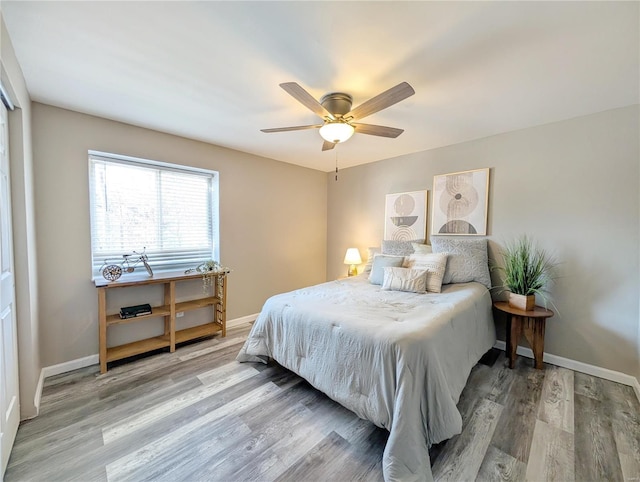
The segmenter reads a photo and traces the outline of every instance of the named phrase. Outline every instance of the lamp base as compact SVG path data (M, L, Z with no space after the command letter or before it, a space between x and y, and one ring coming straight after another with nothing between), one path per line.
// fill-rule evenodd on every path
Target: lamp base
M355 264L351 264L348 271L348 276L355 276L358 274L356 265Z

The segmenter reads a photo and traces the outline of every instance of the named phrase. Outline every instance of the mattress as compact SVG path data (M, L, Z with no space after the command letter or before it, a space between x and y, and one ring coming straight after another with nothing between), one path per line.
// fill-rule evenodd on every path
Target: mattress
M485 352L493 346L495 337L490 295L486 287L476 282L446 285L440 294L421 294L382 290L380 286L370 284L363 275L318 285L274 296L266 302L237 358L241 362L251 361L264 362L268 357L304 378L315 387L359 416L391 432L383 456L383 473L386 481L432 481L428 448L461 432L462 419L456 405L471 370Z

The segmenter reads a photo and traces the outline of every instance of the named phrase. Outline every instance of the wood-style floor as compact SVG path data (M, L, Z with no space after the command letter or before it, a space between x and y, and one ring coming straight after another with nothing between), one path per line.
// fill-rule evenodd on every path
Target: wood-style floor
M308 481L382 480L381 459L388 432L360 419L319 392L297 376L277 365L239 364L234 359L249 330L249 325L229 330L226 339L215 338L118 366L100 377L96 366L46 379L39 417L21 424L4 481L88 481L92 480L233 481L249 480ZM503 352L474 368L458 405L465 421L462 434L431 448L432 464L435 480L640 481L640 406L632 388L547 364L544 371L532 369L532 360L520 357L514 371L507 368Z

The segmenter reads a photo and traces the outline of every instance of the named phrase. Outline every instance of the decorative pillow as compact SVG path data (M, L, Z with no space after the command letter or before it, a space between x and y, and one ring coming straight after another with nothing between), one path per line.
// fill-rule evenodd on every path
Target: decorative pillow
M486 238L477 239L459 238L454 238L435 236L430 239L434 253L448 253L449 255L443 282L444 284L476 281L482 283L489 289L491 288L491 281L488 263L487 242Z
M382 240L382 253L384 254L400 256L407 256L413 253L414 249L411 243L424 243L424 240L415 240L406 241L390 240Z
M382 290L407 291L405 292L426 293L427 274L427 270L402 268L396 267L384 267L384 277L382 285Z
M413 254L407 257L403 265L406 268L425 270L428 272L427 279L427 291L436 293L440 293L447 262L447 253L432 253L430 254Z
M416 254L429 254L433 252L432 250L432 246L430 245L419 243L412 242L413 252Z
M381 253L381 248L379 247L371 247L367 248L368 253L367 260L365 266L363 270L363 273L367 273L371 272L373 261L374 256Z
M401 256L393 256L381 254L375 254L373 260L373 264L369 278L371 284L381 285L384 278L384 267L401 267L405 258Z

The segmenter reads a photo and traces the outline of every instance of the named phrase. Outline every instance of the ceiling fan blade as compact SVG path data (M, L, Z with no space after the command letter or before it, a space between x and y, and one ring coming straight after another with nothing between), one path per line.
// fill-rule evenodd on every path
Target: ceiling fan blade
M358 120L391 106L409 97L415 93L414 89L406 82L403 82L370 99L343 116L346 120L350 117L354 120Z
M280 132L291 131L311 129L316 129L322 127L322 123L321 125L313 125L297 126L277 128L261 129L261 131L267 133Z
M325 140L322 146L322 151L325 151L330 150L334 148L336 144Z
M312 96L303 88L298 84L294 82L280 83L280 87L305 106L317 115L323 119L327 117L332 120L336 118L328 111Z
M366 124L352 123L356 133L365 134L384 137L392 138L396 138L405 131L397 128Z

